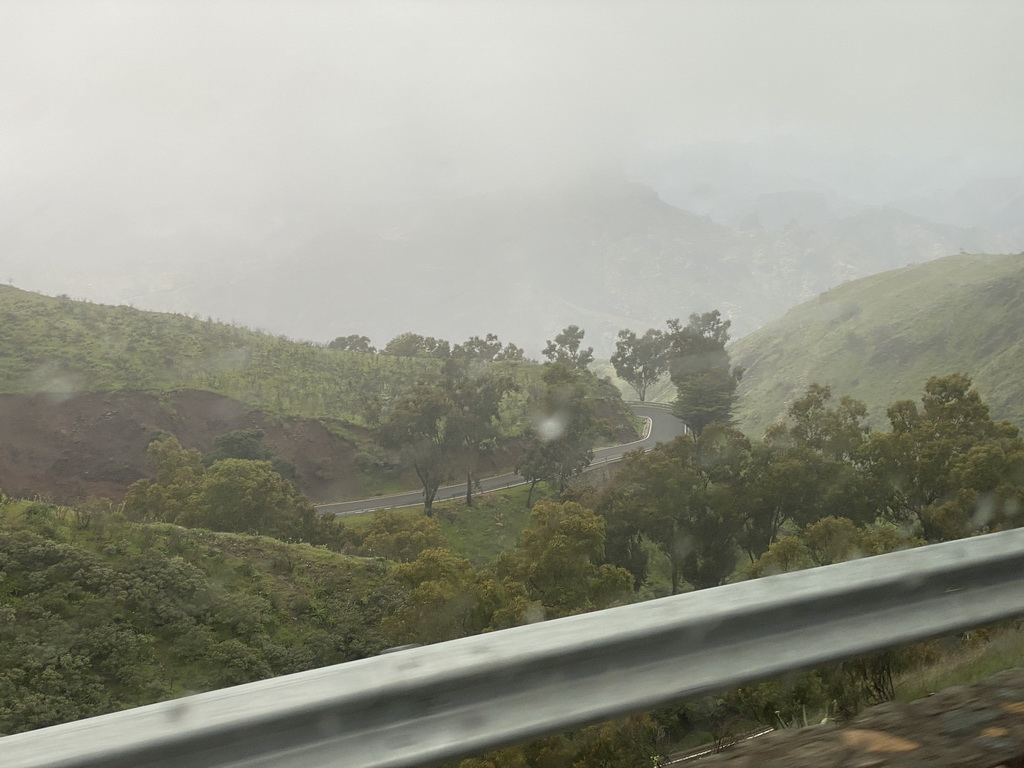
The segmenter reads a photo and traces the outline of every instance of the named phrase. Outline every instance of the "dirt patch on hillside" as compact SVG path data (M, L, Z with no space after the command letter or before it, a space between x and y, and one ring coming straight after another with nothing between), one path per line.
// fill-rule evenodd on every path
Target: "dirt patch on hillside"
M72 503L93 496L120 500L131 482L152 476L146 458L147 445L155 439L174 434L185 447L210 452L215 438L234 430L257 428L265 431L264 442L274 454L295 464L298 486L315 504L372 497L375 491L367 485L367 465L387 463L387 457L374 446L366 428L340 422L299 418L278 418L229 397L195 389L170 392L119 391L66 394L0 394L0 490L14 497L32 498L38 495L60 503ZM522 445L513 440L501 449L479 455L475 475L482 477L511 470ZM631 426L613 406L599 400L598 413L612 425L617 441L628 442L637 438ZM412 490L420 486L411 471L403 472L399 486ZM461 471L454 474L453 483L464 478Z
M333 430L319 420L292 418L276 419L237 400L205 391L185 390L168 393L129 391L51 395L0 394L0 488L9 495L23 497L44 496L65 504L94 495L119 500L132 482L151 475L146 459L146 448L153 439L174 434L184 446L209 452L216 437L236 429L261 428L265 433L264 443L275 453L296 465L299 487L315 502L370 496L357 465L357 442L369 437L361 427L338 423Z

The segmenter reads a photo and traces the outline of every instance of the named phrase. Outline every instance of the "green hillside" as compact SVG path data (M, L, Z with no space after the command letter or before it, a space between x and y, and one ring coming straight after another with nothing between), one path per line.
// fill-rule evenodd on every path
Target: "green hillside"
M439 369L440 361L334 350L217 322L176 314L147 312L124 306L107 306L60 297L48 297L7 286L0 286L0 391L8 393L193 389L206 390L229 396L274 413L362 422L366 396L403 389L424 372Z
M0 393L58 393L128 390L203 390L223 394L274 414L343 420L364 424L369 397L396 395L410 388L416 379L440 372L442 360L338 350L187 315L143 311L126 306L110 306L62 297L49 297L8 286L0 286ZM584 382L594 399L606 402L604 416L617 425L630 423L629 411L599 379ZM526 388L540 383L541 366L531 361L494 362ZM525 402L522 396L515 400L521 410Z
M270 538L128 522L108 508L65 508L47 504L0 499L0 556L4 576L0 586L0 735L7 734L202 691L375 655L391 644L378 627L394 593L384 580L389 566L381 561L345 555L306 544L288 544Z
M789 311L783 318L734 343L730 348L734 363L746 367L736 414L740 427L751 436L760 436L768 425L783 415L789 402L813 382L831 386L834 394L847 394L866 403L873 426L886 425L885 408L897 399L916 399L927 378L960 370L970 375L994 416L1024 426L1024 255L975 255L961 254L847 283Z
M67 501L93 494L119 498L128 483L146 472L138 467L144 454L144 441L161 432L176 434L189 446L208 451L213 439L234 429L261 429L275 453L297 466L302 490L321 501L416 487L412 474L396 474L393 457L383 456L366 427L373 426L383 404L410 391L417 380L441 376L442 359L344 351L180 314L157 313L42 295L0 285L0 418L4 445L0 455L0 483L22 495L42 494ZM520 388L504 397L499 414L501 432L511 446L529 425L533 411L530 399L543 389L542 366L529 360L480 363L510 376ZM597 411L613 428L616 441L629 441L636 433L636 420L611 384L587 375L582 382ZM510 470L514 457L506 450L488 456L487 472ZM53 487L54 475L60 478L61 488ZM207 392L230 399L203 397ZM83 463L86 453L96 461ZM97 409L107 416L97 420Z

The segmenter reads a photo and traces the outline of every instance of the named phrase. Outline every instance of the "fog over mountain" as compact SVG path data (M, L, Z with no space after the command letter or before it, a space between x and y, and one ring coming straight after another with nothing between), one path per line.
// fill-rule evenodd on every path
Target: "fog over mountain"
M406 329L453 339L494 331L535 353L564 324L578 323L605 355L619 327L644 327L718 306L744 334L843 280L960 251L1024 251L1024 54L1024 7L1018 3L870 2L842 5L805 2L476 2L168 2L8 2L0 8L0 278L27 289L221 318L319 342L350 333L368 334L379 345Z

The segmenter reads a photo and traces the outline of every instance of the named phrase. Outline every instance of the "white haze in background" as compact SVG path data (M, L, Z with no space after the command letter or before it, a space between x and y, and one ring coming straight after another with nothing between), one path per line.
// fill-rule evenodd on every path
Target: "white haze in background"
M340 215L386 206L517 190L548 194L580 179L621 175L653 186L665 201L726 222L762 193L808 189L825 194L838 211L897 202L910 212L970 227L985 218L943 198L976 179L1006 177L1011 196L1024 167L1024 2L597 2L354 2L183 2L7 2L0 7L0 279L33 290L219 315L211 305L164 307L159 294L202 279L208 262L225 261L243 272L271 258L288 258L291 228L327 229ZM320 340L355 331L383 342L369 317L362 327L304 332ZM267 305L256 315L269 330L292 328ZM350 270L360 270L359 254L350 255ZM540 339L510 339L536 347ZM466 335L491 329L467 326ZM422 329L413 315L406 328Z

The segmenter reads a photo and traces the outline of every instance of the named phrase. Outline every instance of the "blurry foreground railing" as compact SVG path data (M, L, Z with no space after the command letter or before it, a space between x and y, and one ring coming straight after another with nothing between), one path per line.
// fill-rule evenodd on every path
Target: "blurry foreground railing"
M1017 530L717 588L395 653L194 696L0 739L0 767L61 766L197 768L201 766L417 766L481 753L492 748L785 672L1024 613L1024 530Z

